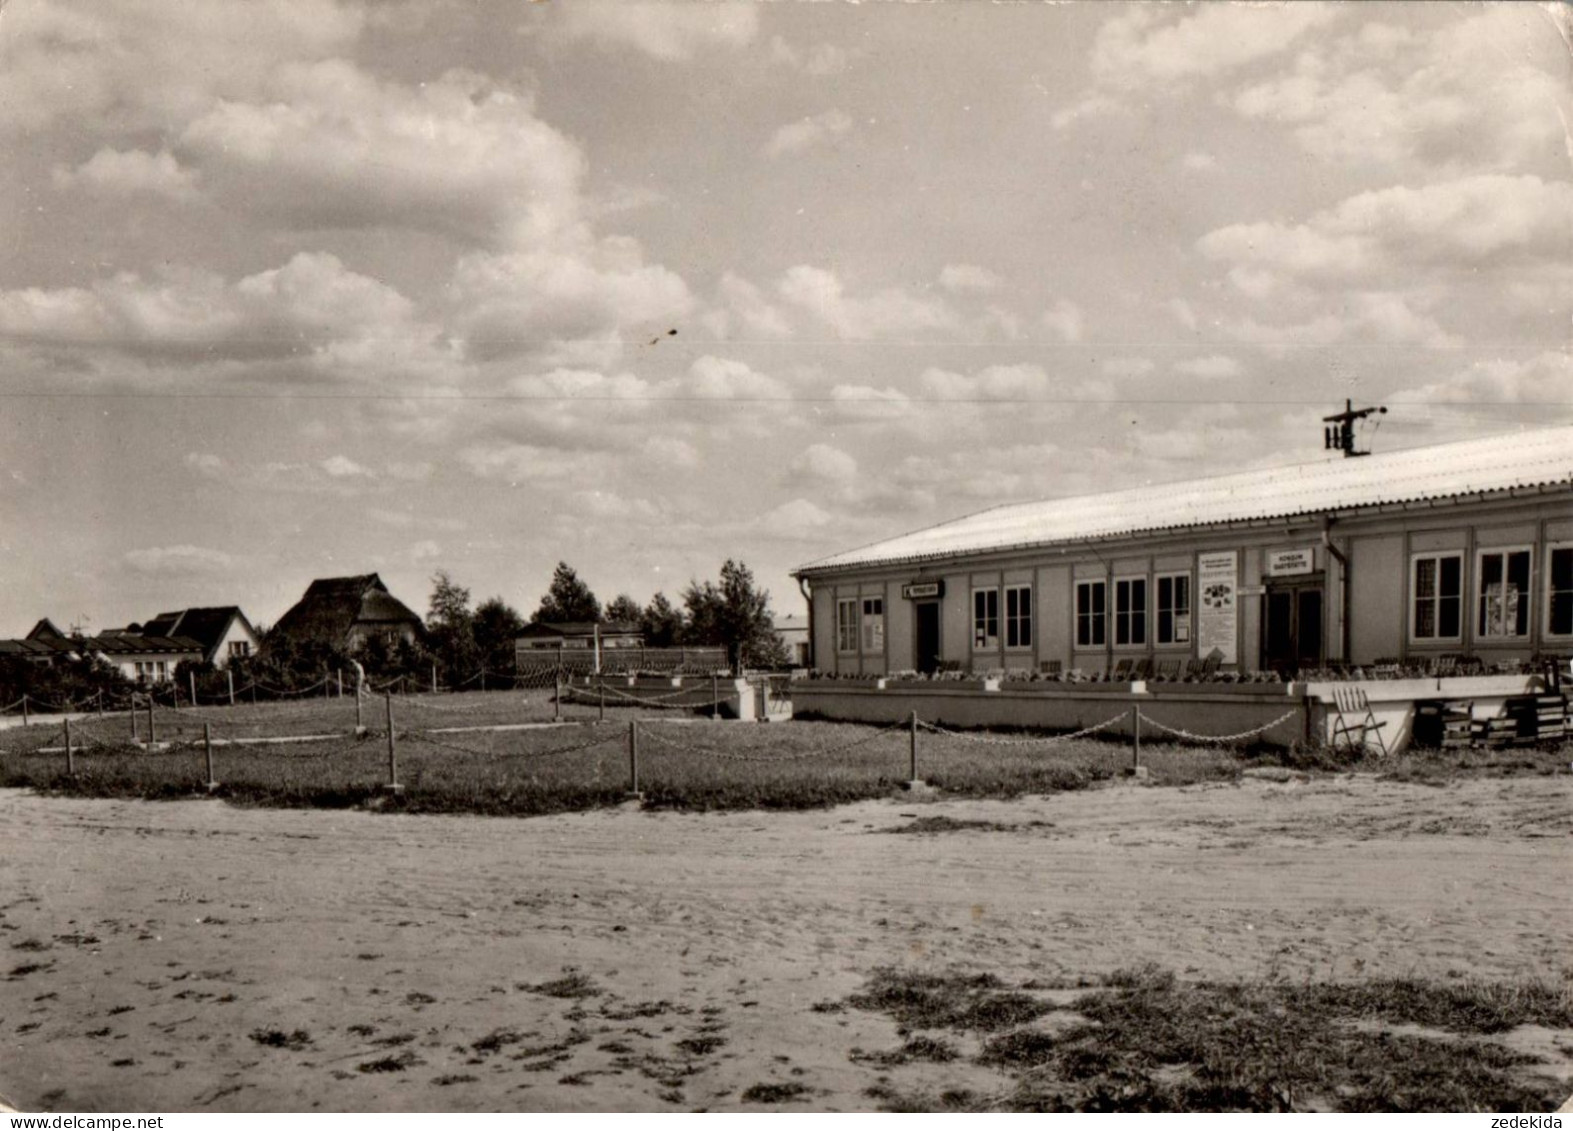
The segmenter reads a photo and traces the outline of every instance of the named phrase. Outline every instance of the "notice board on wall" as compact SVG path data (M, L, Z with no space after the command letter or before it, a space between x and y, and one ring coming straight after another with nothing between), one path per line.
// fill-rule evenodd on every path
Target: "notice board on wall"
M1237 663L1239 585L1238 580L1239 560L1237 551L1200 553L1198 560L1197 655L1204 658L1217 651L1225 664Z

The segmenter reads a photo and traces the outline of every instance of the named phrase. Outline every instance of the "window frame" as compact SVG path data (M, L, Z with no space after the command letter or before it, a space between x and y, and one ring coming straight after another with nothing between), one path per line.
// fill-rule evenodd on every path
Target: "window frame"
M1074 602L1073 615L1075 623L1075 648L1079 650L1102 649L1108 647L1109 633L1109 619L1108 580L1103 578L1075 580L1073 598ZM1090 594L1095 588L1101 595L1101 610L1094 609ZM1082 595L1084 590L1089 592L1088 611L1084 613ZM1084 626L1090 630L1084 634ZM1100 639L1091 639L1094 635Z
M1032 651L1034 645L1033 632L1032 583L1017 583L1004 585L1003 616L1005 647L1007 651L1022 652ZM1011 611L1014 603L1015 611Z
M1552 622L1554 589L1554 558L1559 551L1573 556L1573 541L1547 542L1545 546L1544 577L1544 598L1542 629L1543 637L1548 640L1560 642L1573 640L1573 625L1569 625L1571 631L1564 633L1554 631ZM1565 591L1568 604L1573 606L1573 588Z
M1189 648L1193 642L1195 585L1189 570L1159 572L1153 576L1153 647L1180 647ZM1185 589L1184 621L1185 639L1178 639L1175 630L1178 624L1178 606L1173 597L1176 581L1183 581ZM1163 639L1163 619L1165 612L1162 595L1164 582L1170 582L1170 606L1168 610L1171 640Z
M1477 642L1494 643L1515 643L1528 641L1532 635L1534 623L1534 553L1532 544L1477 547L1475 553L1475 567L1473 583L1474 599L1472 606L1474 638ZM1529 602L1529 607L1523 610L1523 633L1489 634L1485 631L1484 561L1489 555L1502 557L1503 582L1507 581L1508 561L1515 554L1524 554L1526 561L1525 583L1522 588L1520 600Z
M1114 599L1111 611L1114 624L1113 647L1117 649L1134 650L1146 650L1148 645L1150 610L1148 576L1144 574L1118 576L1113 579ZM1120 609L1120 593L1123 585L1128 596L1133 596L1139 584L1142 597L1140 610L1134 608L1134 600L1123 614ZM1129 631L1139 615L1142 639L1128 639L1122 642L1120 638L1122 626L1128 636L1134 635Z
M880 595L859 597L859 643L862 655L883 655L885 648L885 624L884 597Z
M977 653L999 652L1001 643L1001 606L999 585L986 586L976 586L971 589L972 601L972 652ZM979 598L983 598L983 608L980 613ZM987 630L992 627L992 634Z
M836 652L842 655L857 654L859 601L858 597L837 597L836 602Z
M1418 645L1462 645L1466 621L1464 600L1468 582L1464 574L1465 556L1464 550L1419 551L1410 555L1407 600L1408 643ZM1418 602L1422 599L1418 593L1418 566L1423 561L1437 562L1437 592L1428 599L1434 603L1436 635L1422 637L1417 634ZM1457 599L1459 605L1458 634L1446 637L1440 633L1442 603L1447 597L1441 590L1442 576L1441 561L1452 558L1458 562L1459 572Z

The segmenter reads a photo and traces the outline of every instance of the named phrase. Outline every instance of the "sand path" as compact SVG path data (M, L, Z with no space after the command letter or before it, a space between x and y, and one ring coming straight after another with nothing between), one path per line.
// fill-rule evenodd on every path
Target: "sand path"
M1567 893L1573 873L1573 785L1567 778L1456 782L1441 788L1344 777L1162 789L1132 785L1009 802L892 800L804 813L678 814L615 810L525 820L240 809L212 801L152 803L54 799L0 792L0 1094L28 1110L676 1109L746 1107L741 1094L755 1083L802 1084L803 1102L822 1109L870 1108L862 1092L882 1071L852 1062L848 1052L899 1044L889 1020L855 1011L815 1012L813 1003L843 999L882 963L989 970L1009 979L1084 975L1151 960L1192 977L1548 976L1568 965ZM918 816L993 821L1013 828L922 836L881 834ZM999 1086L1002 1079L966 1065L922 1068L929 1085ZM577 972L588 996L563 998L535 988ZM258 1043L250 1033L306 1034L295 1048Z

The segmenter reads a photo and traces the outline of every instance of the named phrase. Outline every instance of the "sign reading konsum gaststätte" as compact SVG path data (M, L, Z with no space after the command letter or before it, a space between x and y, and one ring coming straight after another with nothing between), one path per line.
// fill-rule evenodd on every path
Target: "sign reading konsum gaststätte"
M916 582L903 585L902 594L905 599L912 600L929 600L942 598L944 594L944 580L936 580L927 582Z
M1238 551L1201 553L1198 557L1197 643L1198 656L1205 658L1217 650L1223 663L1237 663L1238 583Z
M1315 568L1315 555L1314 548L1307 547L1296 549L1272 551L1267 556L1267 575L1272 577L1297 575L1313 572Z

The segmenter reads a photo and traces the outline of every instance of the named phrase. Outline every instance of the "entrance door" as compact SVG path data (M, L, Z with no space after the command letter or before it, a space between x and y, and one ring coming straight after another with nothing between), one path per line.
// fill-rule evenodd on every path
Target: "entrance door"
M1314 582L1285 583L1269 581L1265 595L1262 628L1262 665L1264 669L1290 674L1299 669L1319 667L1323 661L1323 588L1319 579Z
M918 671L930 674L938 670L940 655L939 627L940 623L940 606L938 602L921 602L914 605L916 624L915 638L916 642L916 667Z

